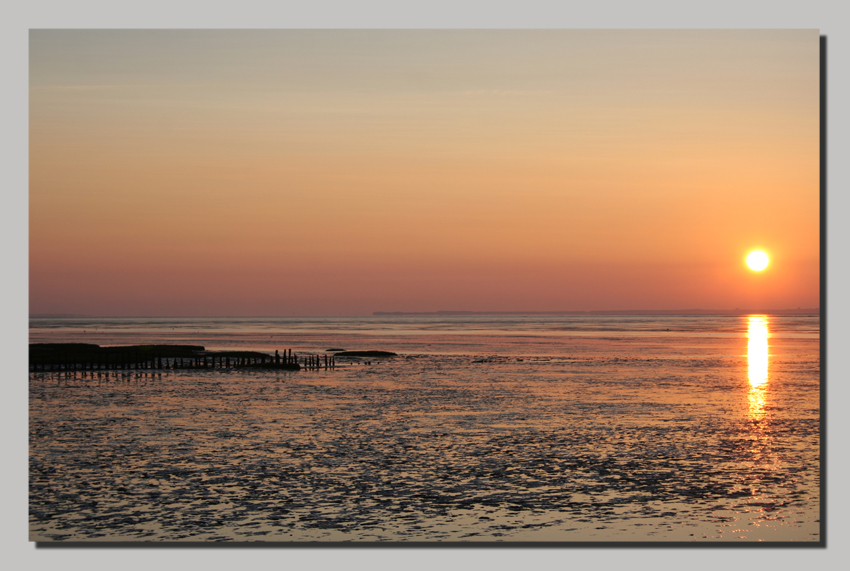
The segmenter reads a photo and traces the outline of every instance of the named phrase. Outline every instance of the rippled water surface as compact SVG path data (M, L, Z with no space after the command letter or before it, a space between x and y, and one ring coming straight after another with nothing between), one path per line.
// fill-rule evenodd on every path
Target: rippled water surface
M356 541L819 541L819 330L817 317L739 317L404 317L317 319L32 319L30 342L87 342L100 344L191 343L215 350L234 348L268 351L290 348L300 354L323 354L329 348L389 350L400 355L390 359L338 359L335 371L115 371L30 374L30 536L31 540Z

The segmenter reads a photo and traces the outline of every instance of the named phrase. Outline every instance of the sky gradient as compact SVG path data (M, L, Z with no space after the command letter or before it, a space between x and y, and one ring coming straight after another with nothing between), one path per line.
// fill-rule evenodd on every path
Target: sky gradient
M118 316L271 315L363 315L378 311L566 311L571 310L784 308L819 307L818 30L764 31L93 31L34 30L30 34L30 313ZM746 268L744 257L758 247L771 256L769 269L757 274Z

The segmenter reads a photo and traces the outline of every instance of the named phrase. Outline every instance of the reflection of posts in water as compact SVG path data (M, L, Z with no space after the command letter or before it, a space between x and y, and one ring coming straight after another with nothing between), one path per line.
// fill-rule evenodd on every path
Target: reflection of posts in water
M765 396L764 392L767 387L768 375L768 341L769 333L767 316L749 316L748 337L748 377L750 385L749 400L750 416L759 418L764 414Z

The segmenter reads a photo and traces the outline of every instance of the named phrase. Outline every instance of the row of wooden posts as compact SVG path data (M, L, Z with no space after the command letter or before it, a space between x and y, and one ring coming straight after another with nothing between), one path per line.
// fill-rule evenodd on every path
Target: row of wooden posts
M335 360L334 356L324 355L306 355L301 366L307 369L315 370L324 369L324 370L335 369Z
M335 358L331 355L305 355L301 357L292 354L292 349L283 351L282 356L276 349L274 357L266 355L246 356L202 355L190 357L169 357L155 356L151 357L126 353L107 355L86 355L82 359L60 354L57 359L40 360L30 363L33 371L76 371L169 369L224 369L248 367L276 367L299 366L308 370L335 369Z

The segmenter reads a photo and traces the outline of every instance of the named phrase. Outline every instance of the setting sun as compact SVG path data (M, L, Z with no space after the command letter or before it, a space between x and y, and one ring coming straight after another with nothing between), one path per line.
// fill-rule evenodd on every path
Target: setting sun
M749 268L755 271L762 271L768 266L769 260L768 256L762 251L752 251L747 257L746 262Z

